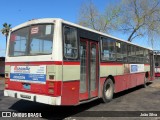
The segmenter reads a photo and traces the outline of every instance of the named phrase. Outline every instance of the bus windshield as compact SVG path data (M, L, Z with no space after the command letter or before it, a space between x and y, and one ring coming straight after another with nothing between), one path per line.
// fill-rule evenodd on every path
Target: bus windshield
M42 55L47 55L52 53L53 38L54 30L54 25L52 24L40 24L38 25L34 25L22 28L12 32L11 34L9 48L9 56L13 57L18 56L25 56Z

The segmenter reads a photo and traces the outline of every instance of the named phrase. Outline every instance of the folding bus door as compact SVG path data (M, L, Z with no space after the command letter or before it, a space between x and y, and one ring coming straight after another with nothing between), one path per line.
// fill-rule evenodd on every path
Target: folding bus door
M97 97L98 95L98 84L99 68L99 63L98 46L98 42L85 39L81 39L80 42L80 74L80 100L91 99L89 98Z

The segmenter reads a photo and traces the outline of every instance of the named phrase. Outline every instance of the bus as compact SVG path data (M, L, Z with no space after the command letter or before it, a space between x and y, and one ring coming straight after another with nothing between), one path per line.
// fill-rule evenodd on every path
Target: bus
M0 76L3 77L4 77L5 71L5 57L0 57Z
M6 53L5 72L5 85L4 96L8 96L31 101L52 105L77 105L95 100L101 98L105 102L111 101L114 93L117 93L139 85L143 85L146 87L147 82L154 80L154 61L153 50L117 38L79 25L69 22L59 18L42 18L28 21L11 29L9 34Z
M155 77L160 77L160 51L156 50L154 50L154 54L155 66Z

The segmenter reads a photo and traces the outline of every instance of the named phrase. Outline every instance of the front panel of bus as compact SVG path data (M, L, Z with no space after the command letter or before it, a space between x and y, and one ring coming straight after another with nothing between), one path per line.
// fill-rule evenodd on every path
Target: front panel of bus
M48 19L44 20L41 20L33 20L18 26L12 29L8 42L7 48L5 68L5 88L4 95L32 101L39 102L47 104L56 105L61 105L61 96L62 72L62 59L61 26L61 22L57 20Z

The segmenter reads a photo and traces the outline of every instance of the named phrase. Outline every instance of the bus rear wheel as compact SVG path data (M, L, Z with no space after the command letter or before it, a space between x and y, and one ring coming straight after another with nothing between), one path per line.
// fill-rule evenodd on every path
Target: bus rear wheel
M113 82L110 78L106 80L104 84L103 89L102 99L104 103L109 102L112 100L114 92L114 83Z

